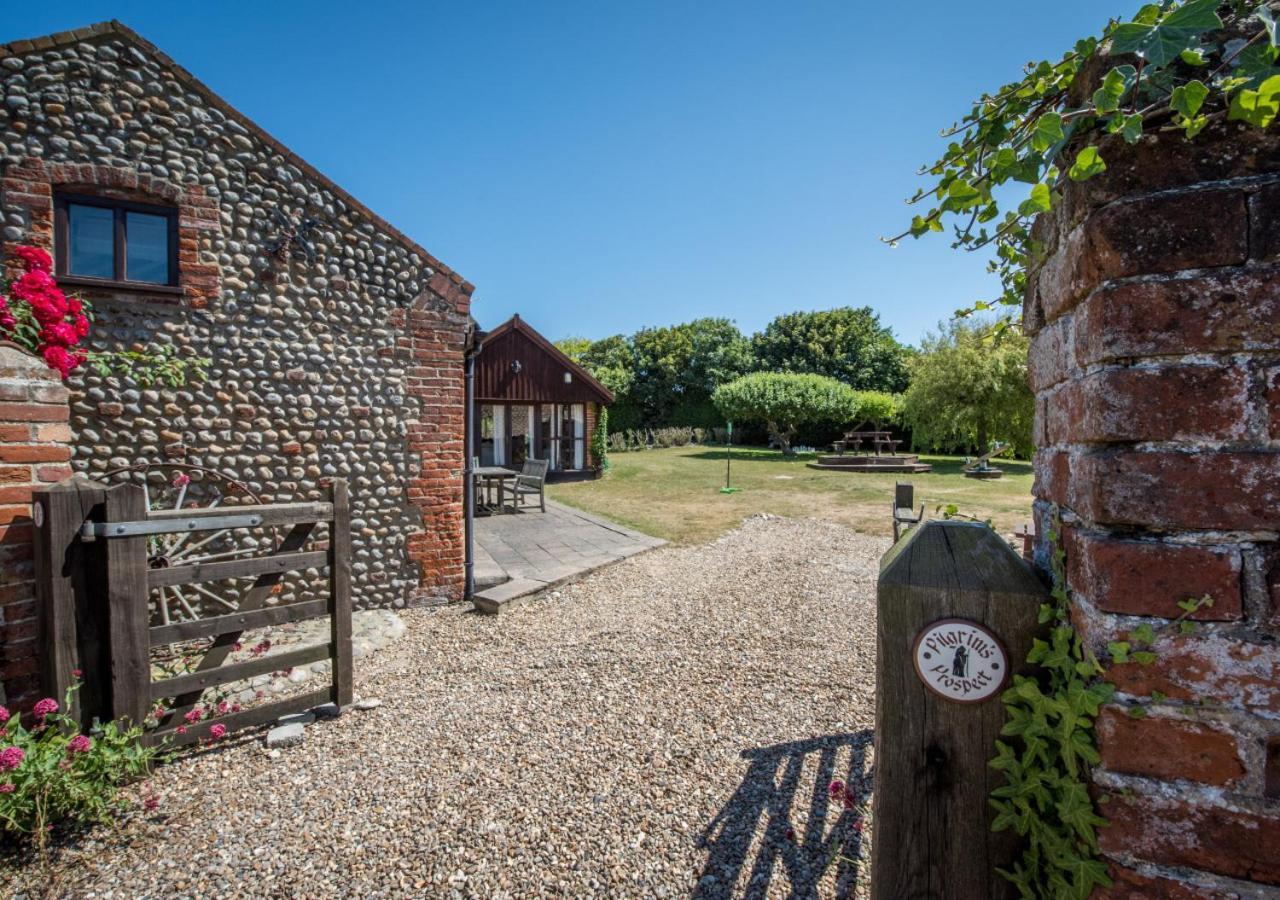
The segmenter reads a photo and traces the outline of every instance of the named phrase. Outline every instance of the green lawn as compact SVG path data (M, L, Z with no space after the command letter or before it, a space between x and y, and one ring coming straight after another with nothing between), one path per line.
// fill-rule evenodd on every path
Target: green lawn
M891 534L890 508L895 480L914 483L917 508L923 502L930 517L939 504L955 504L962 513L992 519L996 529L1006 533L1031 519L1031 464L1018 461L997 461L1007 474L1000 480L984 481L963 477L961 458L921 456L921 461L933 464L933 471L925 474L866 474L814 470L805 465L814 455L784 458L777 450L734 449L732 481L742 492L726 495L718 492L725 482L725 452L722 447L690 446L678 448L612 454L612 470L601 480L549 485L548 495L561 502L608 517L649 534L680 543L704 542L736 526L745 517L761 511L791 517L816 517L845 524L869 533Z

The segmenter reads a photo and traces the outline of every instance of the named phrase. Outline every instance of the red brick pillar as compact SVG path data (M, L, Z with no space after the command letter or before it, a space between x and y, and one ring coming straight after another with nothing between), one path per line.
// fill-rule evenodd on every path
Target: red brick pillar
M407 498L422 516L422 529L408 539L407 556L421 567L420 590L410 601L416 604L462 600L464 585L463 477L465 445L465 379L463 353L467 335L469 307L473 286L454 275L439 273L428 282L429 292L393 322L404 331L398 343L398 354L405 360L407 393L417 406L416 417L407 421L407 437L415 468L407 486Z
M35 487L69 477L70 441L68 393L56 374L45 363L10 344L0 343L0 682L3 688L3 704L20 709L34 703L39 686L39 670L32 544L33 534L31 497Z
M1035 493L1039 517L1060 505L1076 623L1098 654L1145 622L1160 632L1155 663L1112 665L1107 676L1118 688L1117 700L1097 721L1102 764L1094 775L1109 825L1100 838L1119 883L1114 896L1213 896L1280 883L1280 451L1280 138L1231 124L1190 144L1175 136L1147 137L1133 149L1119 143L1105 147L1106 175L1081 185L1067 185L1061 209L1035 226L1049 253L1030 278L1025 310L1036 411ZM1178 602L1209 594L1215 603L1193 614L1194 631L1180 634Z

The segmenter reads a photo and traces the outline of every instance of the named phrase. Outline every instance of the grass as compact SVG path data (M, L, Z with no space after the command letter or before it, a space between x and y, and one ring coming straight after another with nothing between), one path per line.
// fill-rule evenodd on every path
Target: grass
M602 480L548 485L549 497L676 543L699 543L734 528L746 516L764 512L791 517L814 517L842 523L864 532L891 535L891 505L895 480L914 483L917 509L922 502L930 518L940 504L955 504L961 513L990 520L1004 534L1031 519L1031 464L1019 461L997 461L1006 474L1001 480L985 481L963 477L961 458L921 455L921 461L933 464L933 472L921 474L875 474L820 471L806 467L814 454L785 458L776 450L734 448L731 483L742 491L731 494L718 493L725 483L725 448L707 445L612 454L612 470Z

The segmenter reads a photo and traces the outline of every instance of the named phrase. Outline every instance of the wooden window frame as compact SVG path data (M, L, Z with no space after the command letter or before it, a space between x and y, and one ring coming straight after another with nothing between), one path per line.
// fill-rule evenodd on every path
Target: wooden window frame
M179 284L179 214L178 207L114 199L95 195L57 192L55 196L55 274L58 281L73 286L171 294L180 294L182 290ZM69 206L73 204L107 209L113 212L114 232L113 267L116 277L110 279L72 274L69 270L70 245L69 238ZM164 284L154 282L132 281L127 278L127 254L126 217L127 212L133 212L164 217L168 224L169 282Z

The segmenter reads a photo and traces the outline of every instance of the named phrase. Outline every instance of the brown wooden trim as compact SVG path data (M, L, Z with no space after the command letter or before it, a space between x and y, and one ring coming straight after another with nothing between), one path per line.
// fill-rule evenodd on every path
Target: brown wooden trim
M182 293L179 283L178 231L179 227L179 211L176 205L164 205L128 200L119 200L104 196L59 190L54 188L56 267L56 277L61 282L105 289L137 291L153 291L157 293ZM74 274L70 272L69 208L71 204L87 206L113 211L113 261L114 279L105 279ZM166 218L167 225L168 282L164 284L130 281L127 271L127 211Z
M150 694L153 701L203 690L215 686L333 658L332 644L326 643L306 647L284 653L253 658L229 665L221 665L150 683Z
M214 724L223 724L228 732L272 722L285 715L305 711L329 701L330 688L324 688L213 719L207 719L185 727L185 733L178 733L175 727L155 730L146 734L144 738L145 742L154 745L168 738L174 745L189 744L207 738Z
M198 563L148 570L148 586L152 588L258 575L270 572L284 572L328 565L328 555L323 551L292 553L208 563Z
M58 274L55 279L59 284L73 287L126 292L134 294L153 294L169 296L180 296L184 294L184 288L171 285L160 285L155 283L118 281L80 276ZM63 252L59 241L59 255Z
M150 629L150 642L153 647L176 642L231 633L237 633L258 628L324 616L328 613L328 600L315 600L287 604L246 612L239 612L187 622L173 623L166 626L155 626Z

